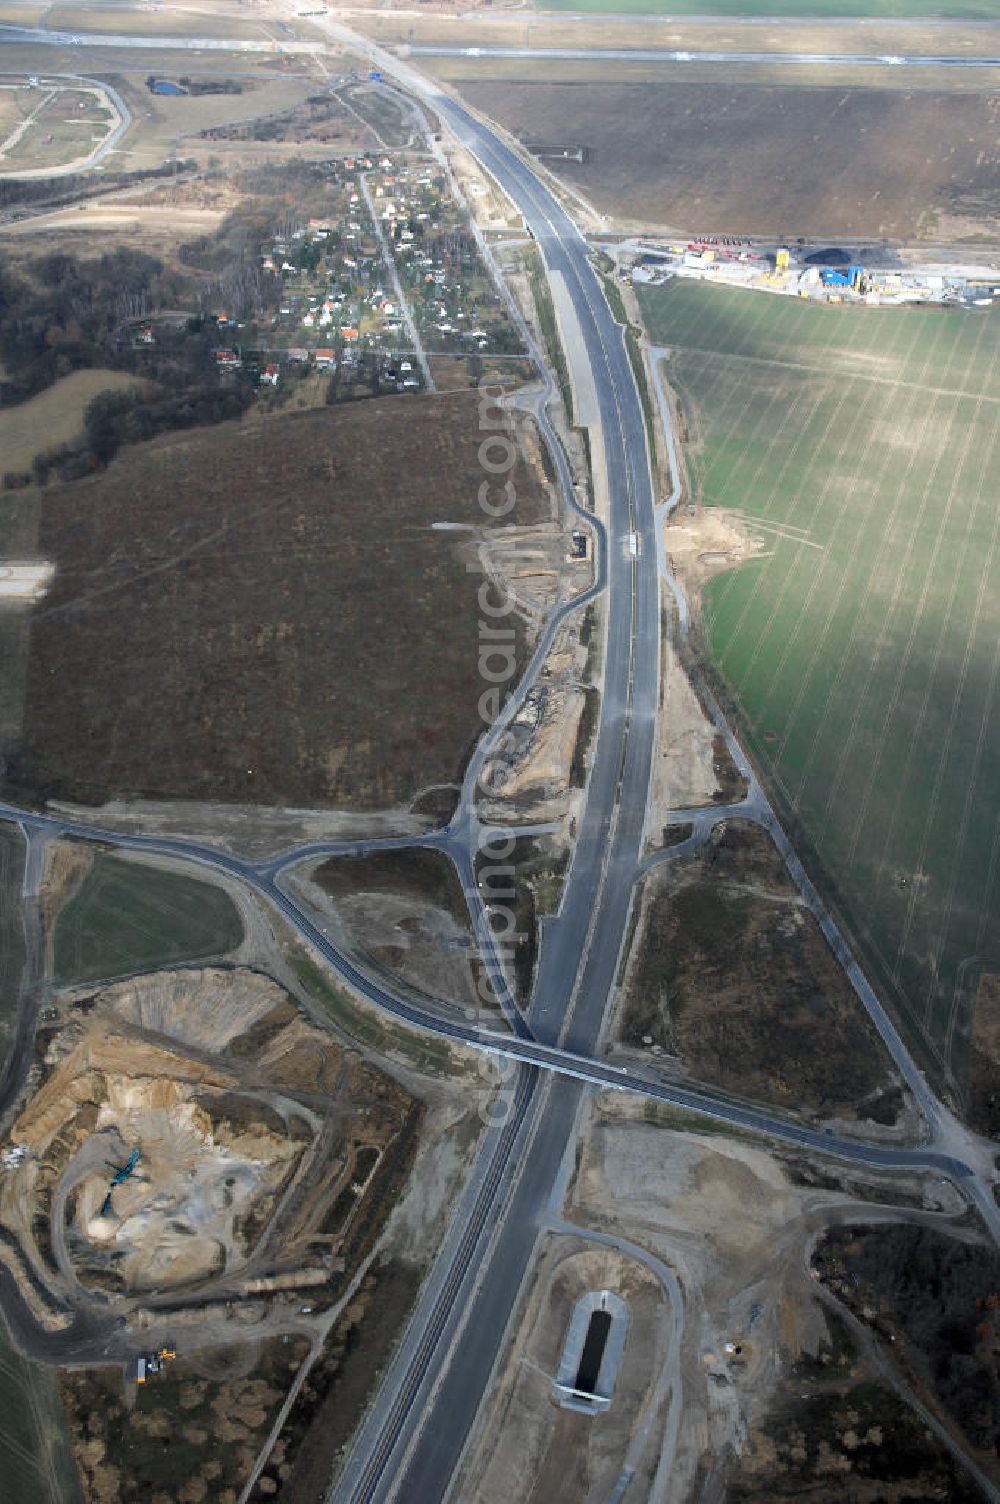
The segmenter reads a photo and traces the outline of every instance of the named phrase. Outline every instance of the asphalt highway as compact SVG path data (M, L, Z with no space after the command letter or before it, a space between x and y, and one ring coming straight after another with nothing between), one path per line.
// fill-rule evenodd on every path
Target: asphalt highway
M593 1062L614 980L639 861L658 698L659 666L658 543L642 410L619 328L611 315L577 228L527 165L469 111L421 80L416 86L520 209L541 250L549 273L561 273L571 294L597 393L610 503L608 526L608 637L602 715L586 805L558 919L545 930L531 1018L535 1041L512 1041L511 1053L542 1062L551 1043L561 1043L560 1063L571 1074L570 1055ZM490 1379L534 1249L538 1225L575 1120L579 1092L558 1083L546 1094L535 1134L465 1316L465 1337L434 1363L406 1369L403 1380L414 1403L402 1414L377 1402L333 1497L337 1500L443 1499ZM988 1191L959 1158L930 1151L904 1151L838 1142L835 1152L873 1164L872 1153L898 1167L919 1160L923 1166L971 1183L981 1211L993 1204ZM727 1121L760 1130L754 1110L721 1103ZM803 1127L794 1131L801 1146L821 1150L832 1147L832 1137ZM369 47L369 54L380 69L397 76L410 71ZM633 531L639 539L635 555L614 546ZM651 1085L678 1103L677 1087ZM620 1068L601 1065L608 1086ZM383 1393L400 1393L391 1375Z
M946 28L954 29L955 22L952 18L934 17L881 16L868 18L850 15L805 17L801 15L772 16L760 15L695 14L683 10L673 14L626 12L605 13L597 12L574 13L558 11L558 24L581 23L589 27L599 25L603 28L639 23L652 29L686 24L699 27L715 27L739 30L743 29L796 27L812 24L823 28L838 27L846 29L867 28L881 29ZM995 28L996 19L962 19L961 28ZM467 12L456 19L481 22L484 14L481 10ZM34 0L17 0L18 4L31 4ZM543 9L538 21L548 20Z
M543 1026L554 1044L571 1012L580 959L587 956L590 982L580 993L576 1038L595 1048L622 939L639 850L652 753L659 676L659 626L655 520L643 415L624 344L591 265L588 247L572 221L527 165L469 113L441 95L433 101L458 136L491 171L525 215L550 270L561 272L571 292L597 388L608 476L611 546L604 551L609 603L605 690L586 807L558 921L547 929L537 992L547 997ZM506 1323L496 1315L513 1307L533 1245L539 1196L546 1199L575 1113L579 1085L547 1092L544 1129L534 1139L543 1149L522 1171L516 1184L524 1206L504 1219L499 1238L505 1248L485 1286L493 1313L476 1345L462 1345L466 1366L476 1370L445 1405L460 1404L466 1423L460 1426L453 1407L449 1424L450 1468L440 1448L434 1464L437 1493L421 1484L416 1496L430 1498L443 1492L484 1389ZM383 1409L381 1437L362 1450L364 1485L354 1492L349 1470L344 1483L352 1497L371 1497L399 1479L392 1463L421 1407L413 1404L432 1369L432 1359L474 1255L507 1166L494 1149L498 1171L487 1178L488 1204L468 1224L440 1302L417 1328L414 1357ZM331 947L271 878L269 895L329 958ZM511 1123L525 1126L532 1094L521 1091ZM642 536L638 558L614 543L634 531ZM436 1428L420 1425L414 1467L427 1467L419 1447ZM469 1036L470 1028L436 1019L437 1031ZM418 1023L414 1004L396 998L394 1010ZM349 965L349 980L370 995L372 983ZM236 858L222 864L261 884ZM620 1072L606 1071L607 1084L622 1085ZM633 704L643 706L630 737ZM578 1060L565 1073L580 1081ZM450 1392L456 1385L454 1364L446 1381ZM609 905L599 901L604 887L614 898ZM549 1049L545 1061L561 1058Z
M541 1062L558 1058L564 1073L589 1078L615 976L639 861L658 700L659 670L658 543L643 415L625 347L575 224L525 163L469 111L420 81L434 108L521 210L550 272L561 274L570 292L597 393L608 486L608 636L602 716L583 818L559 916L545 928L531 1020L535 1041L512 1041L510 1053ZM536 1130L466 1316L465 1338L434 1364L429 1352L419 1367L398 1365L382 1393L397 1396L403 1385L414 1401L404 1412L380 1399L359 1439L334 1499L443 1498L484 1394L533 1252L541 1209L546 1204L575 1116L580 1091L554 1084L545 1097ZM933 1169L958 1176L970 1173L957 1159L934 1155ZM755 1127L753 1110L721 1104L728 1121ZM626 1070L601 1064L603 1085L625 1085ZM802 1128L802 1145L825 1150L831 1138ZM382 71L406 74L394 60L367 49ZM871 1146L849 1145L845 1157L865 1160ZM635 554L615 545L634 532L639 546ZM663 1091L679 1102L669 1084L646 1083L653 1096Z

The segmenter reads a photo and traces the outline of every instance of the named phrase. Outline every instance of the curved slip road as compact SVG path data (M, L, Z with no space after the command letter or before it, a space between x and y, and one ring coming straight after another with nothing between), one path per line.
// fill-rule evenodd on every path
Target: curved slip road
M684 1328L684 1307L682 1290L676 1276L661 1260L644 1248L624 1238L578 1225L559 1218L552 1218L547 1225L547 1230L610 1248L644 1265L659 1281L670 1308L670 1336L669 1349L652 1392L648 1394L638 1420L632 1431L621 1473L608 1500L608 1504L620 1504L626 1493L648 1443L650 1431L669 1391L670 1397L659 1458L647 1504L663 1504L676 1450L682 1404L682 1383L680 1369L680 1354Z
M493 1131L421 1303L421 1318L412 1324L338 1497L383 1498L399 1484L410 1496L430 1499L443 1495L484 1390L534 1247L539 1213L555 1179L584 1083L634 1090L731 1124L862 1163L926 1168L965 1179L971 1172L959 1160L922 1151L888 1150L842 1140L589 1059L596 1046L623 936L640 847L659 681L658 553L643 418L619 327L610 314L576 227L526 165L468 113L440 96L433 103L523 210L551 269L561 271L572 294L598 393L611 499L609 542L603 560L610 600L606 690L583 826L560 915L546 928L533 1021L538 1040L491 1035L392 994L356 969L278 886L279 871L304 855L415 844L412 839L312 845L260 866L189 841L118 835L76 821L37 820L59 832L191 860L239 876L275 905L335 970L372 1002L409 1022L519 1062L508 1123ZM473 1320L444 1377L429 1417L426 1413L429 1391L462 1315ZM621 545L633 530L642 544L635 559ZM448 832L417 840L446 846ZM550 1077L540 1091L534 1064ZM402 1456L413 1438L417 1444L405 1464Z
M419 79L418 90L520 209L538 244L549 272L560 272L572 297L598 396L610 509L606 563L609 604L604 693L586 804L559 916L547 926L535 991L547 1004L531 1028L551 1047L564 1035L569 1046L596 1047L623 936L640 845L651 763L659 680L659 594L653 498L643 413L620 327L607 305L583 238L573 222L528 166L471 113ZM477 1410L534 1245L537 1216L550 1192L582 1087L571 1079L517 1104L533 1147L515 1180L514 1197L499 1226L487 1267L473 1267L480 1240L463 1242L464 1267L455 1266L436 1301L423 1300L404 1346L337 1487L335 1498L374 1499L400 1488L404 1496L430 1500L442 1496ZM470 1315L479 1339L462 1343L436 1391L433 1415L425 1416L438 1342L458 1320L456 1295L471 1279L476 1289ZM381 68L414 86L408 70L375 52ZM561 1057L524 1038L516 1043L549 1059ZM605 1084L621 1084L620 1073L600 1067ZM631 532L639 537L636 557L622 545ZM498 1176L494 1197L510 1192L509 1182ZM408 1464L402 1461L411 1440L415 1446ZM343 34L332 22L322 29Z
M661 1080L645 1070L619 1066L562 1044L498 1032L434 1010L428 998L409 998L390 991L381 979L371 977L338 949L310 915L273 878L261 875L252 863L218 850L171 838L129 836L0 804L0 819L12 820L31 831L44 830L51 836L83 838L137 852L182 858L192 866L228 873L247 883L261 899L274 905L298 933L351 988L380 1009L413 1026L517 1066L535 1067L569 1082L627 1091L675 1105L698 1115L848 1161L878 1167L933 1170L966 1182L975 1173L962 1159L925 1148L893 1148L828 1134L759 1109L716 1098L711 1093ZM19 1090L18 1072L11 1070L0 1112ZM341 852L370 848L372 842L338 843ZM31 1038L26 1039L24 1065L30 1064ZM394 844L414 844L409 837Z
M44 79L55 78L102 91L111 102L117 114L117 121L102 141L87 156L49 168L21 169L14 168L6 172L0 171L0 177L16 181L27 180L55 179L91 171L114 149L132 123L131 113L120 93L110 83L76 74L44 74Z

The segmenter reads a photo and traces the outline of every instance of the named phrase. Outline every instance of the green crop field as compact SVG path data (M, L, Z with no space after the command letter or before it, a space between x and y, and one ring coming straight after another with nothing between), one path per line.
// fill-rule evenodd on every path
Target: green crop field
M38 1504L78 1504L82 1497L67 1432L66 1422L53 1371L23 1359L11 1343L5 1325L0 1318L0 1477L3 1481L3 1498L11 1500L31 1500Z
M1000 972L1000 506L1000 316L980 310L831 308L689 282L640 295L651 336L674 352L666 366L690 420L688 462L696 495L706 504L734 509L763 546L760 554L708 583L703 603L708 648L737 705L750 748L859 943L875 982L945 1077L962 1087L972 999L981 972Z
M20 896L23 875L24 841L16 827L5 823L0 825L0 1065L4 1060L13 1031L19 987L24 957Z
M58 916L55 934L55 969L58 980L65 984L111 978L137 971L224 955L239 945L244 935L240 918L229 896L218 887L167 871L123 861L99 852L78 891Z
M535 0L540 11L584 13L620 13L632 15L710 16L760 18L837 18L906 19L943 18L993 20L1000 18L1000 4L995 0L842 0L755 0L686 0L680 11L674 0Z

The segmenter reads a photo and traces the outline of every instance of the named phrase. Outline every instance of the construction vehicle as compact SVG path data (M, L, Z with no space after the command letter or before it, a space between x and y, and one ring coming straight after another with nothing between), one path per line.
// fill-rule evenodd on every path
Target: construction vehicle
M137 1384L145 1384L149 1376L159 1374L163 1364L176 1358L176 1349L164 1347L155 1352L142 1355L137 1359L136 1380Z
M858 292L862 292L866 290L867 279L864 267L860 264L850 264L846 269L827 267L822 268L820 274L821 280L824 286L829 286L850 288Z
M130 1178L141 1157L141 1152L140 1148L133 1148L125 1165L120 1166L110 1165L115 1172L112 1178L112 1186L115 1186Z
M112 1211L112 1197L114 1188L128 1180L132 1175L141 1158L141 1151L137 1146L131 1152L127 1161L124 1165L116 1165L112 1162L108 1162L110 1168L114 1171L109 1190L101 1209L100 1216L108 1216Z

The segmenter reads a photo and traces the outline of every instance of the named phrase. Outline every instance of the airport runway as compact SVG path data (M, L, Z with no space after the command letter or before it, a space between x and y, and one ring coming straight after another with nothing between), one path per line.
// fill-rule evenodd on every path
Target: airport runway
M794 52L758 50L692 50L661 48L515 47L484 45L411 44L406 50L409 57L474 58L529 61L591 61L618 63L797 66L801 67L920 68L975 69L1000 67L1000 54ZM313 54L327 51L320 43L287 39L279 41L246 38L163 36L148 34L74 32L36 27L24 27L0 23L0 42L71 47L134 49L143 50ZM322 29L323 17L313 17L311 23Z
M414 57L455 57L529 61L593 61L613 63L748 64L775 66L859 67L891 67L1000 68L1000 55L814 53L777 51L731 51L659 49L521 47L412 44L408 53Z

